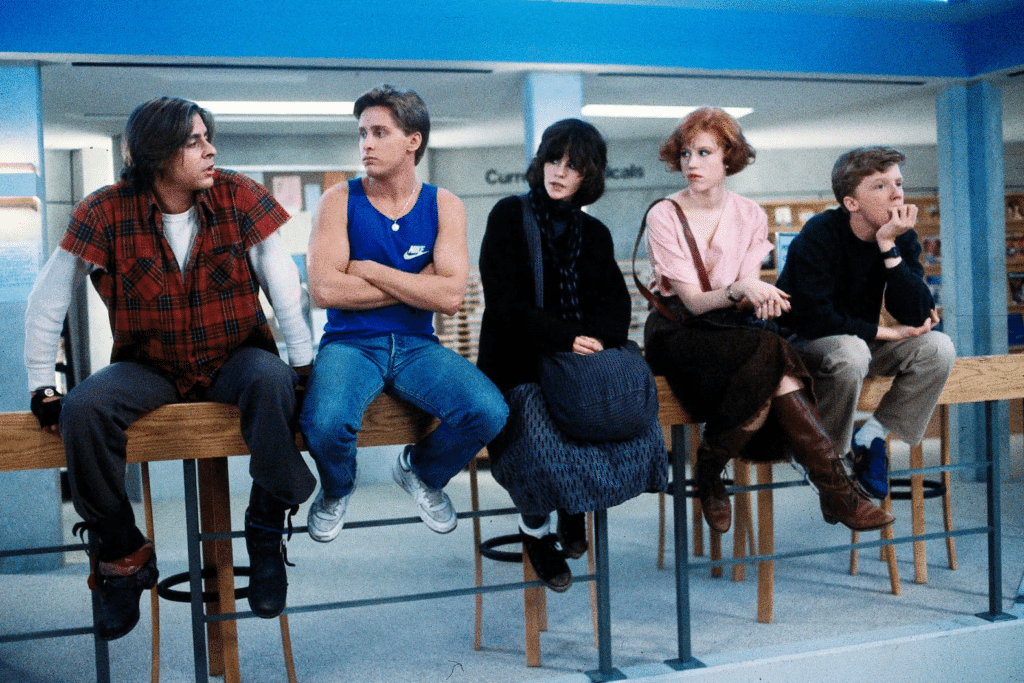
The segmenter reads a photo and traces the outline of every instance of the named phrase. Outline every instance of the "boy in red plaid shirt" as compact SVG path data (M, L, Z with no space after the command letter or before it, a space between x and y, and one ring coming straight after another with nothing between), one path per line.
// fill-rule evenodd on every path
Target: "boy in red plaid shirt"
M213 118L195 103L176 98L158 98L142 104L130 115L125 134L125 168L120 182L89 195L76 207L62 241L41 272L27 304L25 356L33 409L43 428L63 436L74 507L99 542L90 583L101 595L97 631L107 641L126 635L138 622L140 594L157 583L155 547L138 529L125 489L125 430L136 418L167 403L201 400L234 404L240 408L242 433L250 449L253 484L245 520L245 537L251 565L249 604L259 617L276 617L285 607L287 585L282 535L287 511L293 512L313 491L315 481L294 443L296 388L308 374L312 358L311 335L302 315L300 277L277 229L290 217L265 189L247 177L214 167ZM107 306L114 341L110 365L89 376L63 397L51 385L62 324L74 292L88 275ZM261 287L273 304L287 347L290 366L280 359L257 294Z

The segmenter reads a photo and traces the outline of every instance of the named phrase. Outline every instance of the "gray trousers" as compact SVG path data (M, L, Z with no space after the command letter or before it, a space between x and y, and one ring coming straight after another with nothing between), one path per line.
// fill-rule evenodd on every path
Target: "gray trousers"
M882 399L874 415L881 424L904 442L915 446L921 441L951 369L956 353L950 338L941 332L931 331L918 337L890 342L876 341L869 343L853 335L839 335L810 340L800 340L795 344L814 380L814 388L823 425L835 444L837 455L845 455L850 449L856 408L864 379L869 375L894 377L893 385Z
M74 507L86 522L103 524L112 520L120 526L133 523L125 487L127 429L137 418L163 405L183 401L173 383L165 376L147 365L131 362L117 362L89 376L64 397L60 419ZM307 499L314 489L315 479L295 445L292 428L295 410L295 372L273 353L257 348L241 348L234 353L217 373L202 400L238 405L241 413L241 433L251 452L249 471L256 483L284 503L297 504Z

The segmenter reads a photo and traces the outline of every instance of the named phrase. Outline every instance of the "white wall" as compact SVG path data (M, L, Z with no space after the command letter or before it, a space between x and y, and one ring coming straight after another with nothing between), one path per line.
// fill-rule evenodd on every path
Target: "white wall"
M605 195L588 210L608 226L615 238L617 258L629 258L644 210L654 200L682 187L683 181L679 174L669 173L658 157L659 139L609 144L608 168L614 175L607 179ZM489 211L501 197L527 191L521 147L497 147L462 150L437 150L433 152L431 181L452 191L466 204L471 259L476 262ZM832 165L843 149L771 150L761 151L755 163L728 180L729 188L756 200L831 197L830 176ZM909 194L935 194L937 190L937 160L935 147L910 147L901 149L907 156L904 172Z

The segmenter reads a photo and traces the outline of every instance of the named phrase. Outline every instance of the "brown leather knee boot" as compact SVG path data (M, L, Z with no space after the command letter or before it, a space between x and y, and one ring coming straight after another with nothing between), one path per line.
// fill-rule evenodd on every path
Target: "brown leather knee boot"
M731 505L722 475L727 464L732 458L737 456L756 430L742 426L715 434L706 432L698 449L696 469L696 483L704 517L710 528L723 533L729 530L731 523Z
M816 408L807 398L803 391L794 391L773 399L773 410L787 437L787 441L793 452L796 460L807 469L809 478L818 490L823 518L830 524L841 522L852 530L862 531L878 529L893 523L894 517L869 501L865 495L855 486L840 459L836 456L833 444L821 425Z

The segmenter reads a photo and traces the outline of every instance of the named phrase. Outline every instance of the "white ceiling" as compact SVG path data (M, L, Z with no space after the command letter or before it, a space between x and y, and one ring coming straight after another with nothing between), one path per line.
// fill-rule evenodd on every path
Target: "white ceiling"
M262 68L240 62L217 65L184 64L96 66L68 61L42 65L44 127L47 148L77 148L120 133L132 108L153 96L173 95L195 100L352 100L376 84L388 82L418 90L430 108L433 126L430 144L435 147L468 147L523 144L522 83L530 65L408 63L387 65L313 64L276 64ZM545 66L536 69L582 71L587 103L747 106L756 110L741 121L753 145L763 148L845 146L883 142L896 145L935 144L935 97L948 83L939 79L831 77L827 75L732 74L632 69L621 75L607 67ZM355 123L351 117L338 118L239 120L218 117L217 133L264 135L354 135ZM675 122L655 119L599 119L593 120L610 141L662 137ZM1024 140L1024 76L997 78L1003 97L1005 139Z
M99 144L122 131L128 114L138 104L154 96L173 95L195 100L251 100L350 101L377 84L386 82L418 90L429 106L433 127L430 143L433 147L473 147L523 144L522 89L525 74L532 70L582 72L585 102L604 104L710 105L752 107L755 111L741 121L752 144L762 148L840 147L878 143L901 145L936 143L935 98L951 82L936 78L835 76L821 74L736 73L588 65L428 62L353 62L342 60L279 60L275 62L220 58L215 65L198 60L149 59L146 55L110 57L92 55L76 62L74 57L41 58L45 143L48 148L66 149ZM1021 4L1019 0L621 0L553 0L807 14L962 22L978 19ZM355 123L351 117L329 118L242 120L217 117L217 133L249 135L354 135ZM1008 141L1024 140L1024 71L989 75L1003 92L1004 138ZM663 119L592 119L610 141L661 138L676 122ZM799 49L782 43L778 49Z

